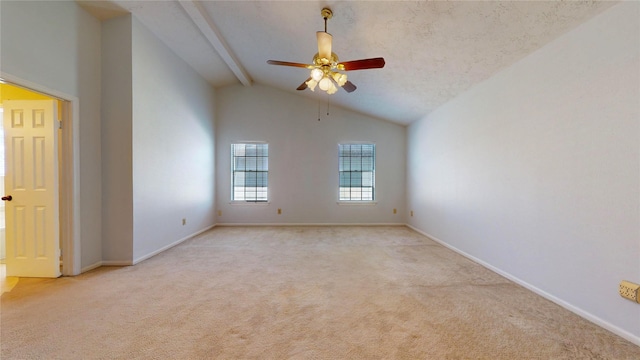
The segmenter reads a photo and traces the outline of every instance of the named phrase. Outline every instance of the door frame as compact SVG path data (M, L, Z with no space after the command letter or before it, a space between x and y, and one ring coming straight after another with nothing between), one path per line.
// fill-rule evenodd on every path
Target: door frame
M61 107L62 137L60 142L59 193L60 208L59 215L62 257L63 255L62 276L68 276L80 275L81 271L80 215L79 162L79 101L77 97L0 71L0 81L46 95L61 101Z

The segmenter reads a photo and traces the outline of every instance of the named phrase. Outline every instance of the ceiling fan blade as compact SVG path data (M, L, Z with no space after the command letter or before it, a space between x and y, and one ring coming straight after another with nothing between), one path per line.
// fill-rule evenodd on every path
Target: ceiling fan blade
M357 88L352 82L348 81L347 81L342 87L344 90L350 93L356 90Z
M271 65L278 65L285 66L298 67L312 69L315 67L310 65L300 63L290 62L281 61L275 60L268 60L267 63Z
M383 57L374 58L357 60L351 61L343 62L338 65L338 68L345 71L354 70L359 70L377 68L381 68L385 66L385 61Z
M310 77L302 83L296 90L304 90L308 88L307 82L313 78Z
M318 50L319 58L331 59L332 49L332 35L326 32L318 31L317 34Z

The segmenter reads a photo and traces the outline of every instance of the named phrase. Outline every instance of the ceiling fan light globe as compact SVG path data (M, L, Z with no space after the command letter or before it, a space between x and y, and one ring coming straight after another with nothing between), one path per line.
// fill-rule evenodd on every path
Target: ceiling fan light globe
M314 91L316 86L318 85L318 82L315 80L312 79L305 82L310 90L313 91Z
M311 76L314 81L320 81L324 75L323 71L321 69L317 68L316 68L311 71Z
M327 77L323 77L318 84L319 88L324 91L326 91L330 89L332 84L331 80Z
M333 78L337 84L341 87L347 82L347 75L336 72L335 71L332 75Z

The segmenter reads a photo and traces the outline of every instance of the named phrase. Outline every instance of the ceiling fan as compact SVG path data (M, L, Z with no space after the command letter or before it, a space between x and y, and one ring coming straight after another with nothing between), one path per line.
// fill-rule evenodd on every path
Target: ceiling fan
M300 85L296 90L304 90L308 88L313 91L317 86L328 94L332 94L336 92L339 87L350 93L356 90L357 87L351 82L347 80L347 75L339 71L349 71L379 68L383 68L385 64L385 60L381 57L349 61L345 62L340 62L337 55L332 52L332 35L327 32L327 20L332 18L333 14L329 8L323 8L321 12L325 25L324 31L317 31L318 53L313 57L312 64L306 64L273 60L268 60L267 64L305 68L311 70L310 77Z

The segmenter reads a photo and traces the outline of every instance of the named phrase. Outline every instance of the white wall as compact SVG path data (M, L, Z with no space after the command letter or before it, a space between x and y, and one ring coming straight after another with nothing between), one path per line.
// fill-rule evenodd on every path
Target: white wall
M405 223L405 127L352 112L336 107L330 107L330 116L326 115L326 103L256 84L251 87L236 85L217 90L217 120L216 124L217 146L216 154L217 184L217 209L223 213L217 217L217 222L227 224L304 224ZM364 206L338 205L338 144L351 141L370 141L376 143L376 205ZM265 141L269 143L269 204L231 204L230 145L237 141ZM332 96L350 96L344 92ZM277 208L282 209L282 215L277 214ZM399 211L393 215L393 207Z
M103 22L103 140L103 198L104 210L103 226L104 264L132 264L149 257L214 224L215 196L215 136L214 132L215 108L215 93L213 88L132 15L126 15Z
M214 113L215 93L211 86L138 21L134 17L133 22L133 186L134 262L190 235L214 225L215 195L215 168ZM186 225L182 226L182 219L186 219Z
M450 102L425 118L411 125L408 130L408 209L416 211L409 223L416 228L544 294L551 299L635 342L640 345L640 306L619 296L616 288L622 279L640 282L640 4L628 1L615 6Z
M106 264L124 264L131 263L133 259L133 186L132 141L133 104L132 95L133 88L132 79L132 15L127 15L102 22L102 52L103 56L102 67L102 126L101 130L102 142L102 168L103 180L102 198L103 210L102 215L103 230L102 235L103 259Z
M79 240L81 244L81 267L89 266L101 260L101 204L100 199L101 185L100 144L100 22L88 14L73 1L46 2L16 1L0 1L0 71L49 89L79 98L79 118L72 121L79 121L79 153L80 225Z

